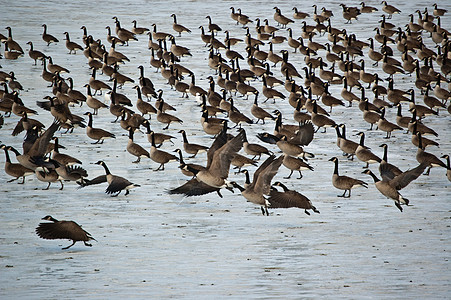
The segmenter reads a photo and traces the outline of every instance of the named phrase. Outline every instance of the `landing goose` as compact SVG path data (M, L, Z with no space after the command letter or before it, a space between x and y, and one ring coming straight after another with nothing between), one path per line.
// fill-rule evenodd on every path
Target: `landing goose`
M235 182L232 183L233 187L238 188L241 192L242 196L246 198L250 202L255 204L260 205L261 209L263 215L269 216L268 207L270 204L266 196L270 195L271 187L271 182L273 178L277 173L279 168L282 163L283 159L283 154L277 158L273 156L268 157L265 162L261 164L259 168L255 171L252 183L245 188L242 187Z
M275 182L270 192L268 200L270 209L277 208L286 208L295 207L303 209L306 214L309 215L311 214L306 210L312 210L316 213L320 213L308 198L302 194L298 192L293 190L289 190L285 185L280 182ZM274 186L278 186L282 187L283 191L284 192L280 192L275 189Z
M370 175L373 179L376 187L379 191L381 193L388 198L390 198L395 201L396 207L402 212L403 210L401 206L402 204L409 205L409 200L403 197L399 192L399 191L421 175L427 164L420 164L420 165L399 175L389 179L389 177L384 176L385 172L384 170L381 171L382 175L382 180L378 179L375 174L368 169L362 172L362 173Z
M227 180L232 159L243 146L243 133L240 133L235 137L227 141L227 134L225 128L216 138L207 153L207 164L206 169L200 171L186 166L187 169L197 176L183 185L177 188L170 190L169 193L180 193L186 196L201 195L216 191L224 187L230 188L230 184Z
M65 239L72 240L72 244L66 247L62 248L64 250L68 249L74 245L78 241L83 241L86 246L90 247L93 246L87 242L91 240L95 240L90 233L86 231L79 225L73 221L67 221L63 220L59 221L49 215L41 219L43 220L52 221L49 223L40 223L36 229L36 234L40 237L44 239Z

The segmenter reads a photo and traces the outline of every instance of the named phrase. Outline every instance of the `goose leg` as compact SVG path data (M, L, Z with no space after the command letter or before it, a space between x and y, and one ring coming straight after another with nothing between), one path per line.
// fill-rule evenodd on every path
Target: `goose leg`
M310 214L307 210L306 208L304 211L307 215L311 215Z
M284 177L284 179L290 179L293 172L293 171L292 169L288 177Z
M64 250L68 249L73 246L76 242L77 241L73 240L73 243L70 245L66 247L62 248L62 250Z
M88 242L84 241L85 246L92 247L92 244L86 243Z
M402 212L403 210L399 202L395 201L395 204L398 209Z
M298 171L300 176L299 175L298 179L302 179L303 177L303 176L300 170Z

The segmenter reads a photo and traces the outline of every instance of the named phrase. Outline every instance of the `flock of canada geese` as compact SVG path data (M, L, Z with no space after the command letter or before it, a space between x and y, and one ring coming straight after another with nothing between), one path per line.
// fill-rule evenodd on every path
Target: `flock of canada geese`
M412 12L401 11L383 0L379 7L366 6L363 1L357 8L340 4L340 10L330 10L313 5L311 11L300 11L295 7L289 12L273 7L274 14L265 18L245 15L239 8L230 7L231 24L215 24L213 14L205 17L205 24L193 29L182 25L173 13L172 32L158 31L156 23L149 28L139 27L136 20L128 30L117 16L112 17L113 27L105 26L107 36L97 37L90 35L87 26L81 26L82 44L72 40L68 32L58 35L58 28L49 28L43 23L41 40L19 42L13 38L14 28L7 26L5 35L1 34L3 67L0 71L0 112L1 136L12 135L22 142L22 148L0 143L5 155L4 175L23 184L26 176L34 176L50 188L52 183L75 182L82 188L96 188L98 184L106 183L106 193L115 196L137 187L146 188L139 178L126 178L113 174L103 159L94 163L104 169L103 175L91 179L75 152L65 148L64 143L74 131L85 131L88 138L107 153L108 144L120 142L116 129L123 130L129 141L122 147L139 163L148 158L159 166L154 170L164 172L166 164L177 161L181 172L188 180L180 186L169 189L166 193L196 196L215 193L222 198L223 189L240 192L246 200L261 207L263 215L269 215L268 209L298 207L307 214L320 212L304 194L290 189L282 181L272 182L282 165L290 171L287 181L295 171L302 178L302 171L314 171L308 160L315 159L314 144L330 126L336 131L336 156L329 158L333 186L344 192L338 197L351 197L351 190L358 187L368 188L369 182L339 174L339 158L360 162L380 193L393 201L400 211L410 202L398 192L420 176L428 176L431 168L436 167L451 181L450 157L436 149L440 145L433 139L439 135L427 122L438 115L451 114L450 97L451 49L450 34L439 22L448 12L437 5ZM82 241L88 246L93 237L73 221L59 221L47 215L35 232L44 239L68 239L74 242ZM48 85L48 95L35 103L40 109L32 109L30 101L21 97L26 86L14 69L14 60L27 60L42 71L35 80ZM418 164L409 170L402 170L388 161L389 150L398 147L389 141L394 131L410 135ZM65 42L68 60L75 55L85 55L86 69L91 75L88 81L71 77L70 69L56 63L44 52ZM346 137L346 123L335 123L333 109L339 106L355 111L360 110L362 116L358 142ZM121 66L130 64L127 47L139 40L148 39L146 59L150 59L150 65L139 65L136 74L121 74ZM343 28L344 23L357 23L368 14L381 14L372 37L364 40ZM195 126L204 132L204 145L192 143L186 116L177 112L180 103L198 108L200 121ZM189 61L193 50L204 53L208 76L201 80L184 62ZM374 128L380 133L381 150L365 147L365 133ZM259 131L260 124L274 123L274 132L258 132L257 137L262 143L249 143L246 130ZM198 36L204 47L196 49L178 42L185 35ZM391 24L393 14L410 14L410 22L406 24ZM244 183L228 180L231 166L242 175ZM158 86L144 73L152 71L168 84ZM50 113L55 120L50 124L44 124L35 116ZM283 116L277 105L292 106L293 116ZM111 119L110 128L96 127L97 118ZM151 147L135 142L135 136L145 133ZM403 90L395 86L402 79L411 82L411 89ZM175 90L180 98L165 99L164 91ZM206 152L206 162L200 164L188 163L189 159L203 160L201 152ZM364 65L371 63L378 71L374 73L367 72ZM379 177L369 169L369 164L378 164ZM386 120L387 111L396 112L396 120ZM341 94L331 94L332 86L342 86ZM111 169L125 167L122 160ZM256 166L253 175L246 166ZM327 37L327 43L318 42L322 36ZM126 94L125 89L132 87L135 92ZM59 138L54 134L59 131L65 133ZM159 172L151 172L149 176L160 176ZM25 42L28 46L27 53L23 49ZM181 140L183 148L176 149ZM161 132L153 131L161 125Z

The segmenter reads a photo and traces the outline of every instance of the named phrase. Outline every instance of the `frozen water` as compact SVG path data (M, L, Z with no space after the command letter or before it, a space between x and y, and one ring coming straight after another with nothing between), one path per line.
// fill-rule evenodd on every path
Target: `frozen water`
M167 164L165 172L155 172L157 164L144 158L140 164L131 164L135 158L126 152L127 136L106 109L93 119L95 126L111 130L118 137L101 145L92 145L84 130L76 129L73 134L56 133L66 148L60 151L81 159L91 178L103 173L102 167L92 164L102 158L113 172L141 185L128 196L110 197L104 193L105 185L93 186L78 190L76 183L66 183L63 191L58 190L60 184L53 184L48 191L40 190L47 185L30 177L24 185L5 182L10 179L3 171L0 177L1 220L0 237L0 295L4 298L123 298L275 298L291 299L308 298L448 298L450 293L450 184L444 175L445 169L433 168L430 176L422 176L401 191L412 203L401 214L392 203L376 190L369 176L361 174L363 162L344 160L337 146L334 130L316 134L313 142L306 149L317 156L309 161L316 170L304 173L303 179L282 179L290 173L282 166L276 178L309 197L321 213L308 216L300 209L271 210L271 216L263 218L259 208L245 201L241 194L224 191L222 200L215 194L190 198L166 195L165 190L179 185L187 180L174 163ZM13 71L25 89L20 95L27 106L39 111L37 118L48 126L52 121L51 115L34 104L51 93L41 76L42 66L34 66L27 53L26 41L33 41L34 48L52 56L54 62L69 68L77 90L85 92L83 85L89 81L90 73L84 54L70 55L64 45L63 32L68 31L72 41L82 44L80 27L85 24L90 34L105 41L106 25L114 27L113 16L117 16L123 27L130 28L134 18L140 26L150 27L154 22L159 30L173 33L171 13L177 14L177 21L191 29L192 33L176 37L177 43L191 49L193 57L183 58L181 62L195 73L198 86L208 89L206 77L215 73L207 66L208 52L200 39L199 25L208 25L207 15L234 37L244 38L245 31L231 20L229 7L234 6L253 18L268 19L273 26L273 6L279 6L285 15L291 16L293 6L312 14L311 2L263 1L136 1L18 1L4 5L0 14L3 26L11 26L14 37L26 51L25 56L16 61L1 60L2 70ZM139 75L137 66L144 65L146 74L163 93L167 102L176 106L184 125L172 124L168 132L176 136L175 145L165 144L162 148L168 152L182 147L180 128L188 132L190 141L207 145L212 141L199 126L200 112L193 97L181 99L149 65L150 54L147 48L147 36L139 36L139 41L117 49L128 56L131 62L121 66L121 72L137 80ZM367 137L366 142L378 155L382 155L381 142L389 143L389 160L404 170L416 166L416 148L410 143L410 135L398 131L387 141L381 131L368 131L355 104L352 108L337 107L330 116L338 123L346 123L349 137L356 140L355 134L363 130ZM64 252L60 247L70 245L69 241L47 241L38 238L34 231L41 218L49 214L58 219L76 220L98 240L90 249L79 243ZM332 26L345 28L363 41L374 35L381 12L363 16L346 26L337 1L326 1L318 4L334 11ZM337 198L338 191L331 184L333 164L327 160L333 156L340 157L340 173L368 181L369 189L354 189L350 199ZM424 122L437 131L440 148L427 148L438 156L451 153L450 115L442 110L439 116L426 118ZM403 12L389 21L403 27L409 20L408 14L425 7L432 11L432 1L394 2ZM0 134L2 143L21 149L23 134L17 137L10 135L19 117L6 118ZM287 102L278 100L276 104L266 103L260 105L270 111L276 108L282 111L285 123L292 123L292 109ZM250 140L257 143L256 133L273 130L274 123L245 126ZM48 31L60 39L60 43L47 46L41 39L42 23L48 24ZM396 88L407 89L414 86L414 77L395 75ZM248 115L252 101L237 99L237 106ZM290 53L290 61L300 68L304 66L303 56ZM136 93L128 83L121 91L135 101ZM150 147L144 134L135 134L136 143ZM441 18L442 27L451 29L449 15ZM295 37L300 35L301 21L292 25ZM74 113L82 115L88 108L84 106L71 108ZM205 153L188 161L205 164ZM163 126L151 118L152 128L160 133ZM330 87L334 96L339 97L342 85ZM396 113L395 109L388 109L387 119L394 121ZM369 72L382 72L366 59ZM231 173L231 178L241 183L245 178ZM367 5L381 7L379 1L367 1ZM425 43L434 49L428 35L424 34ZM438 4L451 11L449 3L443 1ZM244 54L244 44L233 47ZM278 67L271 70L283 80ZM327 37L315 37L315 41L325 42ZM285 47L287 43L275 46L277 51ZM261 82L253 82L254 86L261 89ZM255 36L254 24L250 24L251 32Z

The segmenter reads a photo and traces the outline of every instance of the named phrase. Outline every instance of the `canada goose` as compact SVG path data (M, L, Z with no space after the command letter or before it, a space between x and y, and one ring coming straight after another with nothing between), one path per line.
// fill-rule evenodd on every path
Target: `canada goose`
M107 53L107 58L105 62L106 63L109 65L121 64L125 61L129 62L130 60L126 55L121 52L117 51L115 45L116 47L116 43L114 39L113 42L112 41L111 46L108 52L106 52L103 54Z
M246 154L251 155L254 157L251 159L256 159L254 158L260 159L260 158L262 154L271 155L270 151L265 147L258 144L250 143L248 142L247 137L245 130L241 128L239 131L243 133L243 141L244 139L243 146L244 150Z
M351 195L351 189L358 187L363 187L367 188L367 183L361 180L356 179L346 176L340 176L338 172L338 158L334 157L328 160L331 161L335 163L334 172L332 178L332 182L335 188L340 189L345 191L342 195L338 195L338 197L342 197L349 198ZM347 190L348 191L348 195L346 197L346 195Z
M280 9L277 7L272 8L275 10L274 16L274 20L280 25L283 27L281 28L286 28L287 25L291 23L294 23L294 21L287 17L282 14Z
M329 17L324 16L321 14L317 14L317 5L315 4L311 6L314 8L313 19L315 22L319 21L321 23L325 22L328 18Z
M441 107L446 109L446 105L441 101L438 99L434 97L429 95L429 90L433 90L432 89L430 86L430 84L428 84L428 86L425 91L424 98L423 96L423 101L428 107L432 109L437 108L437 113L439 108Z
M241 129L241 123L253 124L253 121L245 115L235 108L233 98L229 98L230 104L231 104L230 109L228 112L228 116L230 121L234 123L235 123L235 127L239 125Z
M202 113L202 125L204 132L210 135L217 135L221 132L224 127L227 127L227 121L221 119L211 118L208 116L208 112L209 111L205 110ZM218 122L214 121L218 120Z
M272 62L273 63L273 67L275 67L277 64L278 63L283 61L282 57L281 57L273 52L273 47L271 42L268 43L270 48L269 48L267 60Z
M415 104L415 93L413 89L410 89L409 91L411 95L410 101L409 104L409 110L411 110L415 109L416 113L420 120L426 116L437 115L439 113L423 105L419 105Z
M124 178L110 173L109 169L104 161L98 161L94 164L100 165L104 168L105 172L105 177L100 177L96 178L96 180L91 182L91 184L96 184L106 182L109 184L105 192L105 193L110 194L114 197L118 196L122 190L125 190L125 196L129 194L129 190L130 190L136 187L140 187L140 184L135 184ZM88 185L90 185L88 180Z
M121 74L118 70L117 64L114 65L114 66L112 75L110 80L114 80L114 84L117 84L117 88L122 88L124 84L129 83L134 83L135 81L131 78L125 75ZM122 103L122 100L123 99L119 98L119 102ZM113 92L116 93L114 86L113 88Z
M32 128L36 126L37 132L41 132L45 127L46 126L39 121L35 119L28 118L28 113L24 112L22 117L17 123L13 130L12 135L12 136L16 136L25 130L26 131L27 131Z
M89 107L93 109L93 115L97 115L98 114L98 110L102 108L108 108L108 105L105 104L99 100L93 97L91 90L91 88L89 84L86 84L83 86L87 88L87 92L86 103L88 106Z
M360 136L360 141L359 145L356 150L356 154L357 158L363 162L366 162L366 166L363 168L368 168L369 164L378 162L379 164L381 161L381 159L370 151L369 148L364 145L365 134L362 132L360 132L356 135Z
M27 113L29 115L36 115L37 113L36 111L29 108L23 105L23 103L18 96L18 92L16 91L13 92L14 98L11 110L15 115L22 117L24 113Z
M420 133L422 134L420 135L433 135L437 137L439 135L436 131L429 127L425 125L420 121L416 119L416 109L414 108L409 111L412 113L412 117L408 125L408 131L412 132L416 131Z
M237 44L241 42L243 42L243 40L239 38L234 37L230 37L230 32L226 30L223 32L225 33L225 37L224 41L226 44L230 42L231 47L232 46Z
M434 9L433 11L433 15L437 17L438 16L442 16L448 12L446 9L444 9L438 8L438 6L435 2L433 5Z
M401 73L401 74L405 74L405 72L402 68L395 65L391 64L388 63L388 58L387 54L384 54L382 69L385 73L389 74L389 78L393 78L393 75Z
M158 112L157 111L153 105L143 100L141 94L141 90L139 86L135 86L132 88L136 89L137 93L137 99L136 106L137 108L141 113L143 117L146 114L155 114Z
M46 24L42 24L43 30L42 38L47 44L48 47L51 43L56 43L60 41L55 37L52 35L47 33L47 26Z
M275 208L286 208L295 207L303 209L306 214L309 215L311 214L306 210L312 209L315 213L320 213L312 204L312 203L307 197L302 194L298 192L293 190L289 190L285 185L280 182L275 182L270 191L268 200L270 209ZM283 192L280 192L275 189L274 186L279 186L283 188Z
M446 159L447 163L447 170L446 174L447 178L451 183L451 170L450 159L449 155L442 155L444 156L440 157Z
M451 92L446 90L446 89L441 88L440 84L441 80L440 81L440 76L437 76L436 79L436 84L433 90L434 95L439 99L445 102L445 104L447 100L451 98Z
M137 21L135 20L133 20L132 23L133 24L132 33L137 34L145 34L150 31L149 28L143 27L137 27Z
M43 133L33 141L31 146L21 155L14 147L9 146L8 149L14 152L16 156L17 161L26 168L34 170L39 167L38 160L42 160L47 151L49 142L58 128L59 130L60 124L58 121L54 121L50 127ZM38 130L34 126L31 130Z
M209 34L205 34L205 31L203 26L199 26L199 29L201 29L201 32L200 37L201 35L201 40L205 43L205 47L209 45L212 38L212 34L208 35Z
M42 64L46 57L46 55L40 51L36 50L33 49L33 43L30 41L26 43L29 45L30 45L30 49L28 53L30 58L34 60L34 64L35 66L37 64L37 60L41 60L42 62Z
M258 106L258 90L255 94L255 97L254 102L251 108L251 114L257 119L256 123L258 123L261 119L262 121L262 123L265 124L265 119L268 119L275 120L275 116L274 118L272 115L262 108Z
M230 183L228 183L227 179L229 172L231 161L236 154L243 146L243 134L242 132L230 140L227 140L227 134L225 128L216 138L207 153L207 165L205 170L199 171L191 168L187 164L186 169L192 172L196 175L195 179L190 181L178 188L170 190L169 193L181 193L186 195L184 196L201 195L216 191L224 187L230 188Z
M411 182L420 176L425 168L427 164L421 164L416 167L412 169L393 177L390 171L387 172L384 168L381 171L382 176L382 180L378 179L375 174L374 174L368 169L362 172L362 173L370 175L373 179L376 187L379 191L381 193L388 198L390 198L395 201L396 207L402 212L403 210L401 204L409 205L409 200L403 197L398 191L404 188Z
M8 30L8 36L6 40L2 40L2 42L5 42L5 53L7 50L8 47L10 50L19 52L22 54L24 54L24 52L21 46L14 40L13 41L12 32L12 28L8 26L4 29ZM5 57L6 59L6 54Z
M151 141L150 158L155 162L160 164L158 168L154 171L164 170L164 165L169 162L174 161L178 161L179 159L175 156L174 155L156 148L155 138L155 134L156 133L152 132L150 133Z
M382 1L381 4L383 4L382 10L389 15L388 18L389 19L391 19L393 14L399 14L401 11L397 8L391 5L387 4L387 1Z
M64 32L63 34L65 34L65 41L66 39L65 45L69 52L68 54L72 54L73 51L75 55L77 50L83 51L83 47L77 43L70 40L70 37L68 32Z
M53 150L52 159L59 163L59 164L63 166L67 166L75 164L82 164L82 162L74 157L70 156L71 155L64 154L59 152L59 139L56 137L51 137L54 142L54 146Z
M193 158L199 153L204 152L208 150L208 147L202 145L190 143L189 144L185 130L180 130L179 133L181 133L183 138L183 147L186 153L193 155L190 157Z
M222 31L221 27L218 25L214 23L213 24L210 16L206 16L206 19L208 19L209 25L208 23L208 28L211 33L212 31L212 35L213 37L213 33L218 31Z
M352 105L352 101L360 101L360 98L358 97L347 88L348 86L348 81L346 77L344 77L343 80L343 87L341 93L341 97L345 100L349 102L349 107L353 106Z
M310 16L309 14L301 11L297 11L299 10L295 7L293 7L292 10L294 11L293 16L294 19L305 19L305 18Z
M8 148L4 144L0 145L0 149L3 149L5 153L5 157L6 159L4 168L6 173L7 174L15 178L12 179L7 181L9 183L18 179L22 176L22 182L19 182L19 184L24 184L25 182L25 177L34 174L34 171L23 166L19 163L12 163L10 159L10 157L8 153Z
M397 114L396 121L397 125L403 128L408 128L411 117L403 116L402 115L402 107L401 103L399 103L394 106L397 106Z
M97 241L86 231L79 225L73 221L67 221L63 220L59 221L49 215L41 219L44 220L50 221L53 223L40 223L36 229L36 233L40 238L47 239L65 239L72 240L72 244L66 247L62 248L64 250L68 249L74 245L78 241L83 241L85 245L91 247L92 245L86 242L93 240Z
M429 175L431 167L435 167L439 166L442 167L447 168L447 165L433 154L428 152L425 152L423 147L421 133L417 132L418 139L419 141L418 148L416 156L416 160L421 164L423 164L428 168L425 174L425 175Z
M38 106L40 106L45 109L50 110L51 114L61 123L71 127L78 126L85 128L86 126L82 117L74 114L69 110L68 102L60 103L59 102L57 97L46 96L43 98L49 101L49 105L50 106L46 107L45 102L37 102Z
M281 66L281 72L282 74L286 74L287 71L290 78L292 77L296 77L303 78L292 64L288 62L288 52L287 50L283 50L280 52L284 55L282 55L283 60Z
M215 116L220 113L227 114L227 112L219 107L220 102L218 103L213 103L218 105L214 105L216 106L207 105L207 99L206 95L201 95L201 100L202 102L200 106L201 106L201 111L206 110L207 110L209 116ZM212 98L213 102L217 100L213 99Z
M283 154L277 158L273 156L268 157L265 162L261 164L259 168L255 171L252 183L245 188L242 187L235 182L232 183L233 187L238 188L241 192L242 196L246 198L248 201L261 206L261 210L263 215L269 216L268 207L269 203L265 196L270 195L270 191L271 181L277 173L279 168L282 163L283 159Z
M158 133L151 131L150 127L150 123L147 119L143 122L143 126L145 126L147 130L146 133L149 143L152 143L152 135L151 135L153 132L154 139L158 149L165 141L169 141L173 144L174 144L171 139L176 138L173 136L161 133Z
M240 170L244 167L249 166L257 166L257 161L251 158L249 158L245 156L238 153L237 153L232 160L230 164L234 166L234 169L239 169L234 173L237 174L244 171Z
M138 40L134 33L126 29L121 27L120 22L116 16L115 16L111 18L115 20L116 28L116 33L119 39L125 42L128 47L129 44L127 43L131 40L139 41Z
M86 128L87 136L92 139L96 141L92 144L99 144L97 143L103 144L104 139L111 138L115 138L115 135L103 129L99 128L93 128L92 125L92 113L88 112L87 112L83 115L87 115L89 119L88 120L88 124Z
M419 138L417 134L418 130L417 129L418 125L422 125L423 124L418 124L418 121L416 121L412 123L412 133L411 140L412 144L418 147L419 143ZM422 145L424 149L430 146L437 146L438 148L439 144L438 143L432 140L426 138L422 136L421 138L422 142Z
M163 112L164 101L161 98L157 111L157 121L161 122L159 123L167 124L167 126L162 129L164 130L168 129L170 124L173 122L183 123L183 121L177 117L173 115Z
M108 85L102 81L96 79L96 70L97 69L93 68L91 77L89 80L89 85L94 91L94 97L97 93L97 91L99 91L99 95L102 95L102 91L106 91L111 90L113 89Z
M79 91L74 89L73 79L70 77L66 78L69 82L69 87L66 93L73 101L74 102L80 102L80 106L84 103L82 102L86 102L87 98L84 94Z
M357 17L360 13L360 11L351 9L351 7L347 7L345 4L341 3L340 5L342 8L342 15L345 20L346 20L346 24L352 24L352 20L358 20L358 17Z
M324 127L324 132L326 132L326 128L329 127L336 125L335 121L322 114L318 114L318 107L315 99L313 102L313 109L312 113L311 118L313 124L318 127L315 132L316 132L320 129L318 128Z
M360 9L361 13L372 13L378 11L378 9L377 8L372 6L367 6L363 1L360 3L361 7Z
M182 25L177 23L176 15L174 14L172 14L169 16L173 18L173 22L172 26L173 30L177 32L179 37L180 37L182 32L186 32L191 33L191 30L186 27Z
M289 156L297 157L302 156L304 159L306 155L310 157L313 157L314 155L310 153L304 151L302 147L298 145L294 144L289 141L288 142L287 136L283 135L276 143L276 144L281 151L286 155L291 155Z
M383 147L384 151L383 157L381 162L380 163L379 167L379 171L382 177L387 177L391 179L401 174L402 172L400 169L392 164L388 163L388 145L386 144L382 144L378 147Z
M15 60L23 56L23 52L14 51L12 50L10 51L8 47L8 43L4 43L5 48L4 51L4 55L5 59Z
M237 9L238 13L238 17L237 21L242 25L245 26L249 23L250 23L254 22L246 15L244 13L243 15L240 8Z
M399 126L393 123L386 120L385 117L385 107L382 107L380 117L376 124L377 124L378 129L386 132L387 134L385 138L387 139L391 137L391 134L393 130L401 130L403 129Z
M293 173L294 171L298 171L299 175L298 179L301 179L303 176L301 171L308 170L314 171L314 168L302 160L301 158L289 156L290 155L285 155L283 161L283 165L291 171L288 177L284 177L285 179L289 179Z
M149 152L144 149L143 147L138 144L134 142L133 138L134 134L134 131L132 127L128 127L129 135L129 137L126 149L129 153L137 157L137 160L132 162L133 163L139 163L142 157L146 157L150 158L150 156Z
M346 138L346 128L345 124L341 124L336 127L338 140L337 138L339 148L343 151L343 155L347 156L347 158L353 160L356 150L359 145L359 144L353 141ZM341 134L340 135L339 129L341 126L342 130Z
M345 104L339 99L331 95L331 94L328 89L329 85L329 83L325 83L324 87L325 87L323 94L321 96L321 100L323 104L330 107L330 112L332 112L332 108L336 106L345 106Z

